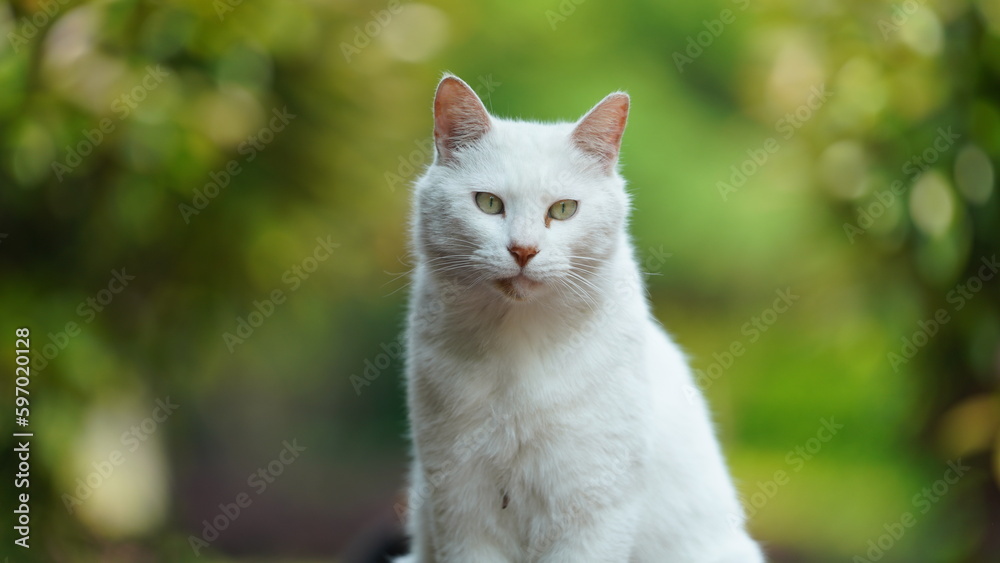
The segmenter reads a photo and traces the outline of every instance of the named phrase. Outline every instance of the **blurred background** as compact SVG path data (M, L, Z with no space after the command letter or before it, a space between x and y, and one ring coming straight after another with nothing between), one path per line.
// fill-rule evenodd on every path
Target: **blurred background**
M709 400L753 530L776 562L1000 562L1000 398L1000 278L996 278L1000 228L995 166L1000 148L1000 0L605 2L595 0L487 1L22 0L0 3L0 355L3 506L15 506L16 431L31 431L30 551L14 546L13 513L0 528L0 553L15 561L369 561L394 535L407 458L400 349L409 268L406 234L410 184L431 159L432 91L445 69L464 77L496 115L573 121L611 90L626 89L634 101L621 159L635 201L632 229L657 315L688 353ZM15 330L29 327L32 363L28 427L14 426Z

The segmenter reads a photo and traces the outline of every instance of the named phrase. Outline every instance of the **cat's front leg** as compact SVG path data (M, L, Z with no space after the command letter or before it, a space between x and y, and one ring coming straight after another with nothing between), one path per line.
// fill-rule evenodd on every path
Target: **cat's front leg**
M394 563L463 563L468 562L501 563L511 563L511 559L504 555L486 530L472 530L464 523L459 523L450 518L435 516L436 511L432 508L434 500L428 497L414 514L415 521L411 523L411 554L403 558L395 560Z
M618 563L629 560L635 540L639 517L639 503L631 499L622 499L623 503L613 506L596 507L584 502L575 502L554 520L540 536L533 539L528 551L529 561L537 563L613 562Z
M430 476L425 482L421 476L422 486L412 490L411 503L419 520L412 524L414 563L512 563L516 561L508 555L511 539L507 538L507 552L502 547L504 541L498 534L497 523L491 509L488 482L477 472L471 470L468 464L443 464L444 469L429 472Z
M480 538L464 538L463 540L442 546L442 550L437 559L440 563L466 563L470 562L497 563L513 563L513 560L508 557L496 546Z
M494 534L495 530L488 526L477 526L470 515L463 515L454 512L447 514L442 511L436 511L436 516L432 528L433 540L435 545L433 560L437 563L514 563L500 547Z

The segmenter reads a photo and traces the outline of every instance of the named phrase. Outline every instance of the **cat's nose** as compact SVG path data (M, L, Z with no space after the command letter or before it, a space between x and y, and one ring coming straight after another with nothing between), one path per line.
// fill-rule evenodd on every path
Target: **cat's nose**
M525 266L539 251L536 247L528 247L516 245L508 247L509 252L513 255L516 261L521 268L524 268Z

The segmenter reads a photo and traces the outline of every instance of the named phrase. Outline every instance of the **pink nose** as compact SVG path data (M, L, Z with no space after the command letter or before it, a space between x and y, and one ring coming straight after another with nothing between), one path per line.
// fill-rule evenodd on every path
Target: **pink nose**
M534 256L538 254L538 249L534 247L526 247L515 245L508 248L509 251L514 257L519 266L523 268Z

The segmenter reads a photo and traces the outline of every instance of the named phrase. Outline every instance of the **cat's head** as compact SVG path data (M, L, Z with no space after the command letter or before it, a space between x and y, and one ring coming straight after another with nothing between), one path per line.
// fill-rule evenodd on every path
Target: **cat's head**
M426 267L439 277L516 301L529 300L549 294L585 300L607 261L622 243L629 202L622 178L617 173L618 154L629 108L629 96L620 92L609 95L575 123L542 124L491 117L474 91L459 78L448 75L439 83L434 102L435 160L416 187L415 242Z

